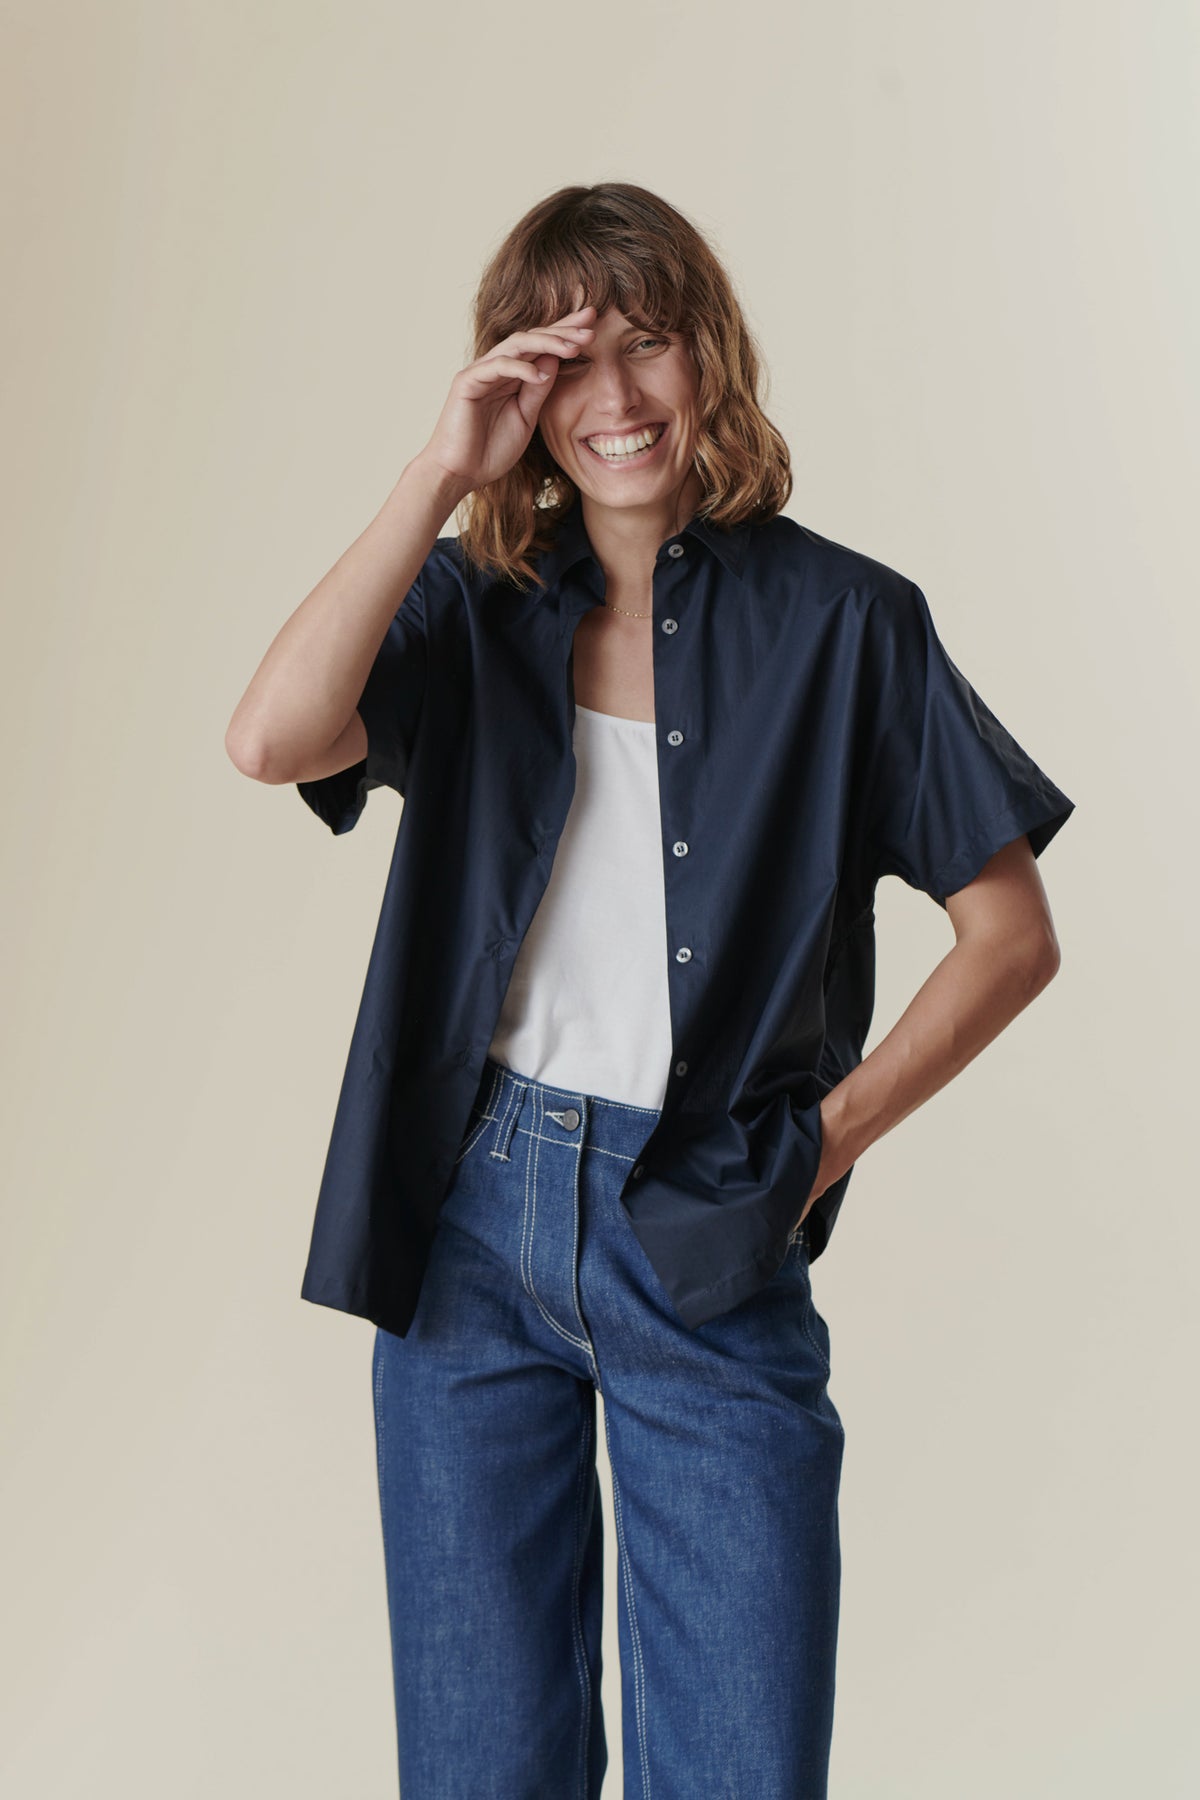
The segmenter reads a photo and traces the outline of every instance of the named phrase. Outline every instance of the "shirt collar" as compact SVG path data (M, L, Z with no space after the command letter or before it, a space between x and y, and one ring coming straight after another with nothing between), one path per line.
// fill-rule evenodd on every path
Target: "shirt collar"
M555 541L542 555L539 567L539 578L547 591L551 590L572 567L583 558L594 555L585 527L581 500L577 493L571 505L555 527ZM733 526L719 527L696 515L683 526L678 536L689 536L711 550L734 577L740 577L744 566L752 524L750 520Z

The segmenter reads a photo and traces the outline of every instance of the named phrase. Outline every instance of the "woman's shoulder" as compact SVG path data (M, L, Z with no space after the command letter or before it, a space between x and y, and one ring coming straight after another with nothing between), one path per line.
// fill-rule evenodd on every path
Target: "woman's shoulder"
M468 559L459 536L448 534L437 538L430 550L421 571L422 581L427 591L438 597L454 595L465 601L477 600L502 586L514 593L518 591L496 575L482 569Z
M782 513L754 527L745 576L758 591L782 595L825 610L833 608L865 626L874 614L902 614L911 608L919 591L912 579L890 563L860 547L842 542Z

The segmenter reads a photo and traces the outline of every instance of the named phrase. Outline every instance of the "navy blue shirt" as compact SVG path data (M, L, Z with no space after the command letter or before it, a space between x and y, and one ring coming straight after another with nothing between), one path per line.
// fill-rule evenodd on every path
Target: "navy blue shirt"
M697 515L658 549L653 569L652 636L672 1047L664 1104L622 1189L622 1207L682 1322L691 1329L744 1300L775 1275L819 1169L822 1097L860 1062L874 1006L874 894L880 877L892 873L939 902L971 881L993 853L1024 832L1039 856L1074 805L1021 748L946 654L920 587L892 569L782 516L719 530ZM353 828L372 789L389 785L405 798L327 1155L301 1297L408 1333L433 1235L518 951L547 885L575 786L572 636L581 617L604 599L604 579L575 498L529 589L468 573L457 537L439 537L388 629L359 703L369 749L358 765L298 786L303 799L336 835ZM811 1260L823 1254L853 1173L848 1169L817 1201L806 1220Z

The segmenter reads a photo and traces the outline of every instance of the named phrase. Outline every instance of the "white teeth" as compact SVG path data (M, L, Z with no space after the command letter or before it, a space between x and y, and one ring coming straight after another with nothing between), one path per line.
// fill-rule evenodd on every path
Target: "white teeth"
M623 457L637 454L656 441L664 428L660 426L646 429L638 434L625 437L592 438L585 440L594 451L610 460L619 460Z

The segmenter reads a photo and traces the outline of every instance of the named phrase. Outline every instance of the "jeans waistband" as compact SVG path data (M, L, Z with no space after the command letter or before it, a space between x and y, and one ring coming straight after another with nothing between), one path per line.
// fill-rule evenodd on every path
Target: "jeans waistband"
M490 1111L501 1112L520 1093L536 1094L540 1110L548 1113L586 1103L586 1111L599 1125L609 1116L615 1124L617 1115L631 1115L648 1125L660 1116L660 1109L644 1107L552 1083L547 1083L501 1064L489 1055L485 1059L478 1089L478 1099Z

